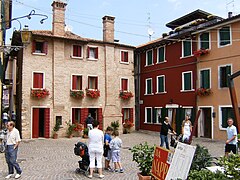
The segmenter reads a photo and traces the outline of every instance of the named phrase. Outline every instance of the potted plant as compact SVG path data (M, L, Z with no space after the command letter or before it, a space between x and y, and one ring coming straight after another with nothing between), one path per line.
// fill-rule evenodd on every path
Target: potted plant
M57 132L59 131L60 127L60 123L58 120L55 124L55 125L53 129L53 139L57 139L58 137L58 133Z
M130 133L131 128L135 125L130 121L132 120L126 119L125 118L125 122L123 124L123 129L124 127L123 132L125 134Z
M83 130L83 138L88 138L88 134L89 130L90 129L86 128Z
M66 132L68 137L71 138L73 134L74 128L77 126L74 124L72 124L70 120L67 122L66 121L67 127L67 131Z
M111 127L113 128L113 132L114 131L118 130L120 125L119 126L119 121L114 121L112 122L111 123Z
M151 179L151 175L152 163L154 154L155 146L148 145L147 142L142 143L134 146L133 147L131 150L131 151L133 154L133 161L134 161L138 164L139 170L142 172L138 173L139 180L145 179L149 180Z
M196 94L199 96L207 96L211 94L212 94L212 92L210 88L199 88L196 90Z

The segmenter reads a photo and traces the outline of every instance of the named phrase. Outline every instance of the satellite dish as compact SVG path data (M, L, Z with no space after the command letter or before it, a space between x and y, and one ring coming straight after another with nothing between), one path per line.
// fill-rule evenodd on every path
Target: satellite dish
M154 33L154 32L152 28L148 28L148 33L151 37Z

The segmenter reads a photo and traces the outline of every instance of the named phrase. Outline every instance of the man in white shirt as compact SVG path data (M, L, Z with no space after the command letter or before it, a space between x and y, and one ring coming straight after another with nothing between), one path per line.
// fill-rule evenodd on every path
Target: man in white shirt
M233 125L233 121L234 122L232 118L228 118L227 123L228 123L227 132L227 139L225 149L225 156L229 156L228 155L231 151L235 154L236 154L237 148L237 128Z
M7 136L7 140L5 154L6 161L8 165L8 168L9 174L4 178L8 179L12 177L13 177L14 171L14 167L17 173L15 176L15 179L17 179L21 177L22 170L20 168L18 163L16 162L17 158L18 147L21 140L20 137L19 131L15 128L15 124L13 121L9 121L7 124L7 130L8 128Z

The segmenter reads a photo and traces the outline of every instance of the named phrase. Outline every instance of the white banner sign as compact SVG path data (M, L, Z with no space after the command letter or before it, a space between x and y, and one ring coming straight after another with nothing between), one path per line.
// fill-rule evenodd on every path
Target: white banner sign
M175 152L173 156L173 159L170 165L167 176L166 175L166 180L172 180L183 179L187 179L188 174L192 163L192 159L193 159L195 153L196 147L178 142Z

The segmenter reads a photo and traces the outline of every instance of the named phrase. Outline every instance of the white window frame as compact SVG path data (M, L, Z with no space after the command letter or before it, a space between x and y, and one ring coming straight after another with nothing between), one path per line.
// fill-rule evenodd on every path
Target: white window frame
M72 44L71 49L71 56L69 56L73 59L83 59L83 45L76 44ZM79 46L81 46L81 57L73 56L73 47L74 45Z
M87 87L89 87L89 83L88 85L89 81L89 77L97 77L98 82L97 85L97 89L99 90L100 89L99 86L99 79L98 75L87 75ZM88 89L91 90L97 90L95 89Z
M217 32L218 34L217 35L218 39L217 44L218 42L218 48L220 48L232 45L232 30L231 25L227 25L222 27L220 28L219 27ZM220 29L222 29L224 27L229 27L230 31L230 44L224 45L220 45Z
M145 107L145 119L144 123L147 124L152 124L152 119L153 121L152 116L152 112L153 114L152 109L152 107ZM151 122L147 122L147 109L151 109Z
M129 91L129 78L123 77L122 77L120 79L120 90L122 90L122 79L124 79L128 80L127 87L127 91Z
M209 70L209 85L210 87L208 88L212 88L211 81L211 68L202 68L204 69L200 69L199 72L199 89L201 86L201 71L208 70Z
M167 62L166 57L166 45L162 46L161 46L157 48L157 60L156 64L159 64ZM164 60L161 62L159 62L159 49L163 47L164 49Z
M231 75L233 71L233 65L231 64L226 64L224 65L219 65L218 68L218 89L225 89L229 87L220 87L220 79L221 81L220 72L220 68L222 67L231 66Z
M150 49L146 51L146 57L145 68L146 66L150 66L154 65L153 55L154 53L153 49ZM152 64L147 64L148 60L148 52L151 51L152 51Z
M182 90L179 92L187 92L194 91L193 86L193 72L191 71L184 71L186 72L182 72ZM184 74L186 74L187 73L191 73L191 90L184 90L185 86L184 88Z
M45 89L45 72L41 71L32 71L32 89L37 89L35 90L40 89ZM43 88L33 88L34 84L34 73L42 73L43 75Z
M127 50L120 50L120 63L123 64L130 64L129 61L129 51ZM126 62L122 61L121 57L122 59L121 53L123 52L127 52L128 54L128 62Z
M145 79L145 95L153 95L153 83L152 78L149 78ZM149 94L147 94L147 81L150 80L151 80L151 88L152 92Z
M82 88L83 88L83 75L81 74L71 74L71 82L70 86L71 88L69 89L73 90L72 87L73 80L73 76L81 76L82 78ZM83 90L83 89L82 89L82 90Z
M188 58L188 57L192 57L193 56L192 43L192 39L185 39L183 40L182 41L182 52L180 60L181 59ZM184 54L184 41L190 41L191 43L191 54L187 56L183 56Z
M96 61L99 60L99 47L98 46L92 46L92 45L89 45L87 46L87 51L88 51L88 48L98 48L98 58L92 58L92 57L90 57L90 52L89 52L89 55L88 52L87 53L89 57L86 59L91 61ZM89 50L90 51L90 50Z
M166 90L166 86L165 75L160 75L156 77L157 86L156 87L156 94L162 94L167 93ZM164 77L163 80L164 91L162 92L158 92L158 87L159 83L158 78L160 77Z
M208 50L212 49L211 48L211 35L210 31L208 31L204 32L204 33L208 33L209 35L209 46ZM202 34L204 34L202 33L200 34L199 33L198 40L198 49L202 48L201 47L201 42L200 35Z
M233 108L232 105L219 105L219 129L221 130L225 130L228 128L223 128L222 125L222 108L226 108L224 107L229 108L227 107Z

